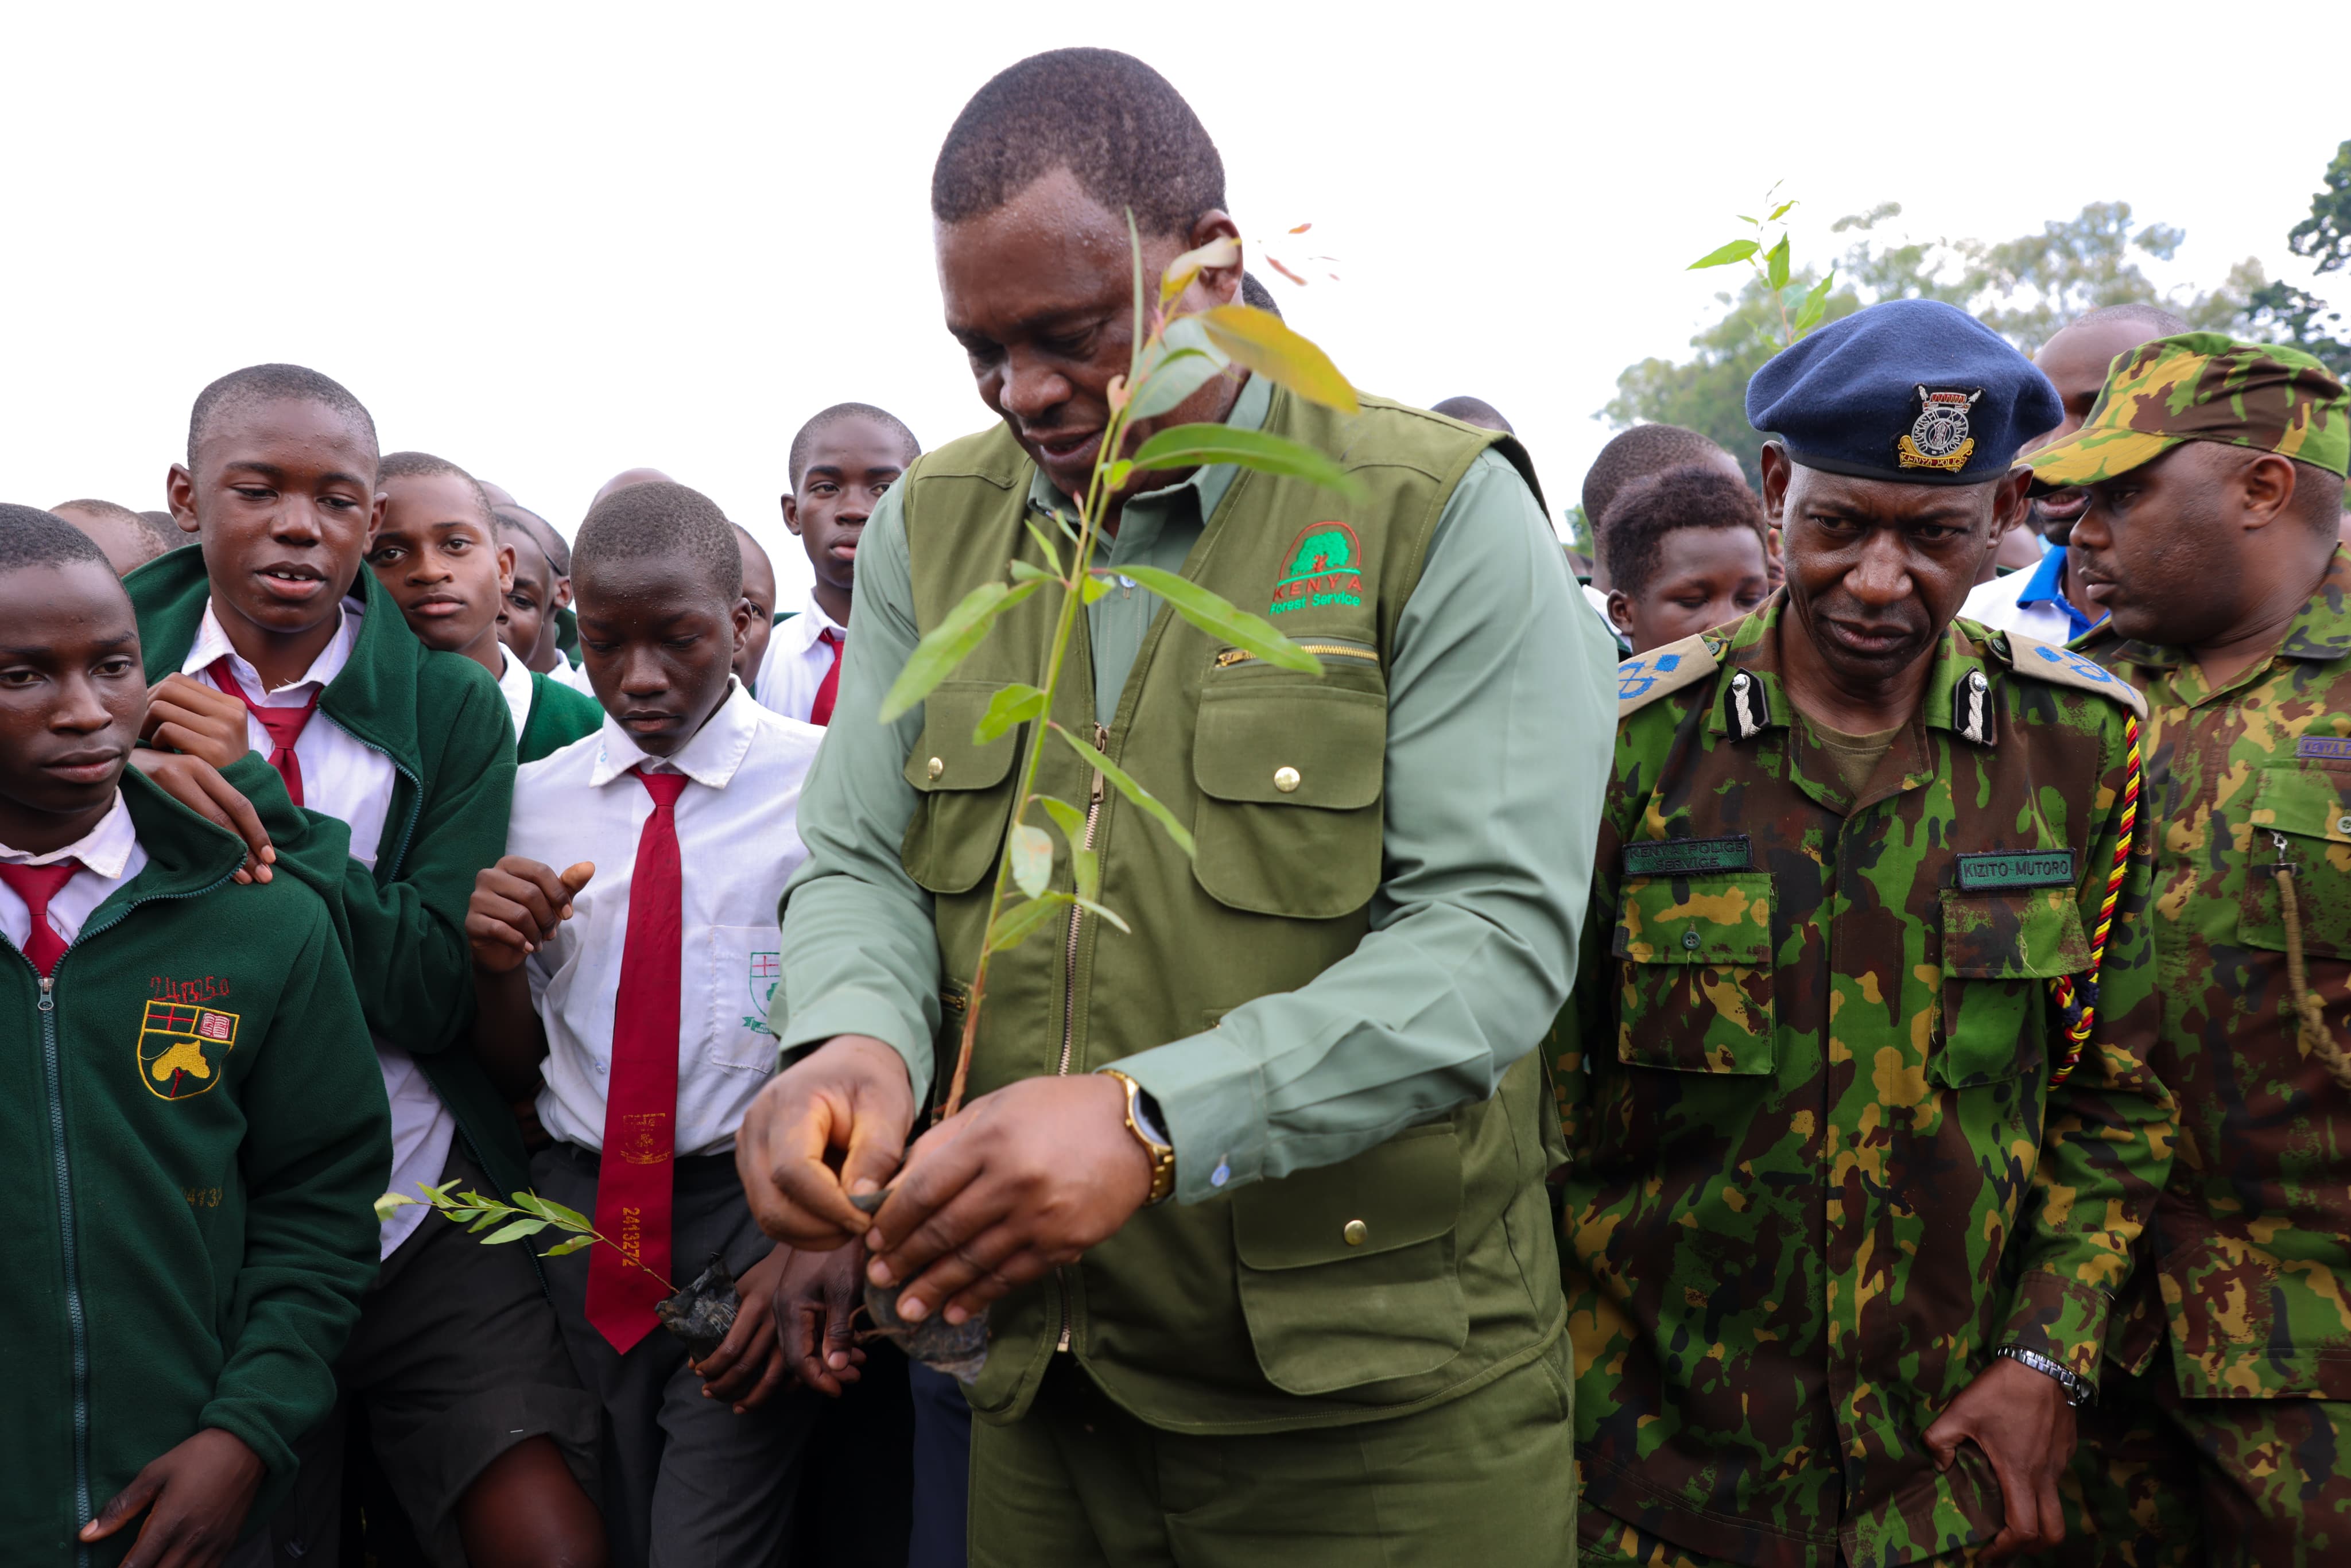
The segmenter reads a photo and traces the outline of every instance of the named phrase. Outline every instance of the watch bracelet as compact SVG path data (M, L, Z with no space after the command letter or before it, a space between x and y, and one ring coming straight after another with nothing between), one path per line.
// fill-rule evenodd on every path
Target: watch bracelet
M2094 1403L2096 1393L2095 1385L2051 1358L2022 1346L2007 1345L1995 1349L1994 1357L2012 1360L2056 1382L2064 1391L2069 1406L2078 1408Z
M1138 1100L1144 1092L1141 1085L1128 1074L1111 1067L1097 1071L1118 1081L1124 1088L1125 1101L1123 1113L1127 1130L1144 1148L1152 1165L1152 1183L1143 1207L1155 1207L1168 1200L1174 1193L1176 1153L1171 1144L1156 1140L1145 1132L1138 1114Z

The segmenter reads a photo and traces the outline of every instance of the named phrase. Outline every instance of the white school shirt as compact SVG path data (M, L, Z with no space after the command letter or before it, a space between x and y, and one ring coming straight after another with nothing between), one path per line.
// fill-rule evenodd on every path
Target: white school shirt
M817 603L812 590L798 614L773 627L764 658L754 682L758 703L771 710L799 721L809 721L819 689L834 661L834 650L820 638L827 630L845 637L845 630Z
M534 699L534 688L531 671L504 643L499 643L502 663L496 684L509 709L517 741L526 727Z
M293 748L304 779L304 809L336 818L349 825L351 856L372 870L397 776L390 758L355 738L321 709L306 724ZM393 1157L391 1190L413 1196L417 1184L440 1182L455 1133L454 1118L405 1049L377 1036L374 1042L391 1109ZM299 680L265 695L259 672L234 650L210 603L182 671L210 685L207 668L225 653L245 693L264 706L301 706L335 677L349 662L365 611L356 598L343 601L343 625ZM380 1255L386 1257L418 1228L427 1209L415 1204L398 1208L381 1227ZM248 714L248 742L266 758L274 744L256 718Z
M48 926L68 946L77 941L88 918L115 890L140 873L149 859L138 841L130 812L118 789L111 810L84 838L52 852L34 855L0 843L0 862L39 867L71 858L80 861L80 868L52 897L47 911ZM0 933L21 952L26 948L32 929L28 904L12 889L0 883Z
M591 681L583 661L578 665L572 664L567 658L559 654L554 669L545 673L549 679L591 697L595 695Z
M683 771L690 780L674 807L682 873L679 1072L673 1145L678 1157L731 1150L740 1118L776 1066L770 995L779 977L778 902L786 882L807 856L796 826L797 800L824 731L763 709L737 682L702 729L672 758L653 759L608 716L600 731L518 769L507 851L559 870L584 860L597 871L552 938L526 960L526 973L549 1049L536 1111L549 1135L595 1152L601 1149L614 1019L637 846L653 802L632 768Z

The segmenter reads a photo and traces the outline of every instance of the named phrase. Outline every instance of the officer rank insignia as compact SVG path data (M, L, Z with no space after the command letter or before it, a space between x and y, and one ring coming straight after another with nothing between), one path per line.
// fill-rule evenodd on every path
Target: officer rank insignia
M235 1045L240 1015L215 1009L153 999L146 1001L137 1051L142 1083L156 1097L169 1101L188 1099L210 1090L218 1082L225 1057Z
M1896 441L1897 461L1903 468L1928 468L1954 474L1963 469L1977 444L1970 434L1969 413L1983 391L1933 390L1918 384L1915 390L1921 407L1909 430Z

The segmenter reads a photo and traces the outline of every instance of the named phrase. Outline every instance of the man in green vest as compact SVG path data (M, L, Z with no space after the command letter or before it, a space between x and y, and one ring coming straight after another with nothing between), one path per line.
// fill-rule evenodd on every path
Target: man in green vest
M970 589L1038 552L1022 520L1082 492L1133 330L1131 211L1149 277L1180 253L1237 232L1215 147L1180 95L1135 59L1070 49L1020 62L982 89L947 135L932 192L946 317L1001 426L921 457L866 525L838 715L801 804L811 860L786 894L780 1043L789 1063L746 1119L737 1159L763 1227L802 1249L870 1246L865 1278L896 1290L902 1316L990 1314L987 1358L972 1380L974 1563L1572 1563L1573 1477L1562 1301L1544 1181L1561 1149L1535 1045L1570 984L1606 762L1608 648L1575 592L1513 439L1373 399L1350 416L1307 405L1261 379L1215 379L1151 427L1208 420L1281 434L1338 455L1364 486L1361 501L1228 465L1139 475L1120 497L1105 562L1178 570L1319 652L1321 678L1278 671L1178 620L1140 587L1117 587L1092 606L1055 713L1155 795L1196 836L1196 861L1058 747L1045 753L1038 790L1087 803L1103 891L1134 935L1081 917L993 958L966 1109L910 1153L904 1140L951 1060L1026 733L978 746L973 726L1001 680L1035 680L1045 621L1020 605L925 706L885 727L872 718L916 642ZM1238 263L1202 272L1181 309L1233 301L1242 283ZM849 1199L887 1182L893 1196L870 1220Z

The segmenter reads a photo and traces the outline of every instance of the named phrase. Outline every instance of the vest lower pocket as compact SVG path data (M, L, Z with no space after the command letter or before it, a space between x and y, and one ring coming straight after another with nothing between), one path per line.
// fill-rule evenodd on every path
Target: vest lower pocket
M977 886L996 866L1009 817L1014 766L1027 727L985 746L974 740L974 731L997 690L997 683L945 682L925 700L924 729L904 768L904 778L921 796L902 841L902 863L915 883L935 894L962 894Z
M1313 1396L1431 1372L1458 1354L1467 1341L1468 1317L1456 1252L1464 1186L1458 1131L1449 1122L1412 1128L1348 1161L1246 1187L1232 1199L1240 1301L1260 1368L1270 1384L1292 1395Z
M1252 913L1302 919L1333 919L1362 908L1376 891L1383 869L1385 698L1377 693L1286 681L1253 680L1203 691L1194 744L1194 778L1201 794L1192 828L1197 844L1193 871L1201 887L1221 904Z
M2239 937L2245 946L2273 952L2286 951L2283 901L2274 869L2281 860L2292 867L2302 949L2306 957L2351 958L2351 804L2344 797L2351 789L2351 771L2282 763L2259 771L2250 807L2251 835L2246 852L2246 873L2240 904Z
M1941 1031L1928 1064L1929 1080L1948 1089L1971 1088L2011 1079L2038 1070L2045 1061L2050 980L2059 975L2085 975L2090 956L2073 888L2054 887L2007 894L1973 894L1946 889L1940 896L1942 961Z
M1771 922L1771 880L1770 873L1751 872L1699 876L1632 879L1622 889L1613 950L1622 963L1617 1058L1626 1064L1683 1071L1764 1076L1773 1071L1775 1009Z

